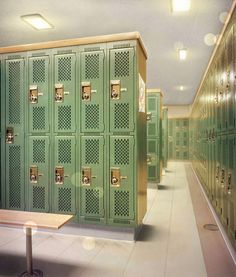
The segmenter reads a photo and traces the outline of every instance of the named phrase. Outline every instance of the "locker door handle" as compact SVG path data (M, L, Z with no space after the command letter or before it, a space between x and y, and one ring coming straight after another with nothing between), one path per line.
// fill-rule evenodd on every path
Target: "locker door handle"
M128 179L128 176L120 176L120 179L123 180Z
M12 127L8 127L6 130L6 143L10 144L14 143L14 131Z

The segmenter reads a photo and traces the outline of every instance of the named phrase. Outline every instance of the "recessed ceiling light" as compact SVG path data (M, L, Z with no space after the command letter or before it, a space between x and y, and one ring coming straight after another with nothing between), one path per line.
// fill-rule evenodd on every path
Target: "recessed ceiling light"
M191 2L190 0L172 0L172 11L175 12L179 12L188 11L190 10Z
M186 60L187 56L187 49L185 48L181 49L178 50L179 58L181 60Z
M53 25L48 22L44 17L39 14L28 14L30 15L25 15L21 16L21 19L37 30L53 29Z
M184 89L184 87L182 86L180 86L180 91L183 91Z

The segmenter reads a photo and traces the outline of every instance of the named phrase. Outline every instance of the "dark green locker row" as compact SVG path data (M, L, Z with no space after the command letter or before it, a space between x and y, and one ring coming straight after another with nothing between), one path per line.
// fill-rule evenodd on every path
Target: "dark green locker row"
M236 93L235 85L236 69L236 30L235 19L236 13L234 12L232 17L228 24L214 57L212 59L193 105L190 123L190 156L196 173L204 188L209 199L224 227L224 228L236 250L236 153L236 127L235 123L236 105L235 101Z
M107 42L105 38L101 44L82 45L79 41L77 46L63 48L43 49L1 55L1 170L1 204L3 208L47 212L76 214L76 218L81 222L93 222L113 225L136 226L141 223L146 210L146 150L141 149L146 139L146 128L145 95L146 62L145 51L141 46L139 36L135 33L129 40L119 41L114 35L114 42Z
M169 159L180 160L188 160L189 158L189 119L185 118L177 118L173 119L169 119L168 122L168 157Z
M148 181L153 182L160 183L162 174L162 116L162 92L158 89L148 89L147 92L147 159Z
M162 116L162 154L163 168L167 168L168 156L168 108L166 107L165 106L162 110L163 115Z

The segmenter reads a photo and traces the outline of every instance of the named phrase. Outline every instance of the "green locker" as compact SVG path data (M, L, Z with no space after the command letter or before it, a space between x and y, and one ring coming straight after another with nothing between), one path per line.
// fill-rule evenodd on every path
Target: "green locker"
M109 87L110 93L109 97L110 101L109 102L110 128L110 132L130 132L134 131L134 56L134 48L125 48L123 49L109 49L109 78L110 82Z
M147 141L147 150L148 156L147 154L148 173L148 180L154 182L160 182L160 162L159 155L160 157L159 147L160 149L159 140L156 138L148 138Z
M222 136L221 145L221 154L222 158L221 163L221 181L220 179L221 185L221 191L222 211L221 210L222 217L222 221L225 226L229 225L228 224L228 205L227 187L228 163L228 154L229 156L228 149L229 149L228 144L228 137L225 135Z
M54 102L54 132L75 132L76 123L75 122L76 117L75 116L75 112L76 94L75 90L76 82L76 73L75 68L76 56L73 52L72 54L58 54L54 56L54 98L53 96Z
M80 216L82 221L91 221L104 222L105 214L105 193L104 166L104 148L105 142L103 136L81 136L81 168L80 193L81 197L80 210Z
M135 201L134 194L135 196L134 185L134 173L132 169L134 164L134 138L131 136L110 136L110 161L109 166L110 170L109 191L109 221L112 221L114 223L125 223L126 221L130 222L130 221L134 220Z
M81 119L80 124L82 132L104 132L104 91L105 87L104 76L104 66L105 54L103 49L99 51L85 51L81 53L80 62L81 86Z
M75 171L76 173L75 162L75 136L55 136L54 153L54 163L53 174L54 178L53 183L53 211L57 213L75 214L76 210L76 184L75 180L76 176Z
M162 121L162 153L163 167L166 168L167 168L168 152L168 110L165 106L162 111L163 112ZM187 142L186 140L186 144L187 146Z
M27 208L31 211L44 212L49 212L49 189L50 180L49 176L50 172L50 157L48 156L50 152L49 145L49 136L31 136L28 140L28 145L29 149L28 153L27 176L26 174L28 189L28 203L29 207Z
M28 60L28 100L27 98L28 104L28 108L29 132L32 133L49 132L49 72L49 56L44 56L40 57L30 57Z
M25 187L24 186L24 133L23 131L24 125L23 115L24 111L24 100L25 60L23 59L18 59L6 60L5 66L6 82L5 80L6 98L6 113L5 124L6 128L5 133L5 142L6 164L6 180L5 178L6 186L6 208L11 209L19 209L24 210L25 207L24 202L25 197L24 192Z

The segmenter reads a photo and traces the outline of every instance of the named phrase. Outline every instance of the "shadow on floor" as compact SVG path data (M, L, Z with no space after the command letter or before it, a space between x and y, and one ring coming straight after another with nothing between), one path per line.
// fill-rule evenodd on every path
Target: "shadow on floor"
M155 226L144 224L143 224L142 228L138 236L137 241L152 241L154 236L156 236L157 232L156 228L155 227Z
M157 186L158 190L168 190L172 188L170 186L158 184L158 188Z
M33 268L36 269L43 271L45 277L60 276L70 276L70 273L76 270L76 269L79 270L79 266L64 264L59 261L57 262L44 259L40 259L34 258L33 261ZM13 276L18 276L23 272L26 270L26 258L23 256L6 253L0 253L0 276L6 276L4 277Z
M158 185L159 184L152 182L154 183L148 183L148 188L151 189L157 189Z
M174 171L167 169L165 169L165 172L168 173L173 173Z

